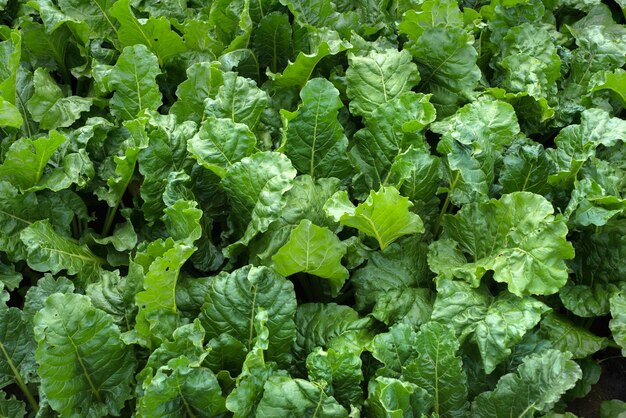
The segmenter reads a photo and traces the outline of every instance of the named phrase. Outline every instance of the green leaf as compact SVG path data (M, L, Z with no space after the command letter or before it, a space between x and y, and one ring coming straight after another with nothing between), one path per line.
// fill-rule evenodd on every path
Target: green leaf
M565 319L560 317L555 314L550 314L541 321L541 335L552 343L553 347L562 351L572 353L573 358L584 358L606 347L607 343L607 339L596 336L590 332L583 328L576 326Z
M307 273L330 280L333 298L337 295L349 275L348 270L340 263L346 252L346 245L340 241L338 237L327 228L320 227L305 219L292 231L289 240L272 258L275 270L284 277L300 272Z
M485 203L466 205L455 215L446 215L443 222L445 239L432 243L429 255L429 264L434 271L447 277L452 276L463 279L476 287L487 270L492 270L494 280L508 284L508 290L519 296L530 294L554 294L566 283L568 276L564 260L574 258L573 246L566 240L567 228L561 217L552 216L554 209L546 199L538 195L526 192L516 192L504 196L499 200L491 200Z
M348 411L341 406L333 397L330 397L325 394L322 386L318 383L314 383L299 379L294 379L284 376L271 376L264 385L264 395L259 403L256 416L261 417L290 416L313 416L323 418L344 418L348 417Z
M308 81L300 93L302 104L296 112L288 113L283 113L288 119L286 134L285 153L291 160L295 168L301 173L308 174L312 177L331 177L344 178L349 172L349 165L346 152L348 144L343 128L337 119L338 112L343 106L339 96L339 91L326 79L317 78Z
M145 110L157 110L161 105L161 96L155 77L161 73L159 67L157 57L150 52L146 46L140 44L124 48L115 66L111 70L107 87L115 92L109 102L112 114L120 119L127 120L142 116Z
M295 320L297 333L295 342L292 350L297 362L304 366L305 357L317 347L327 348L332 339L342 335L353 333L368 340L370 326L372 322L371 318L360 318L357 312L347 306L333 304L307 303L298 306Z
M46 300L50 295L57 293L74 293L75 288L74 283L64 277L58 277L55 279L51 274L47 273L38 280L35 286L30 287L25 297L23 312L24 318L25 319L32 323L35 314L44 308Z
M463 27L464 23L463 16L457 2L452 0L440 1L427 0L402 15L402 20L398 27L399 32L406 34L411 39L417 39L425 30L436 27Z
M571 358L571 354L551 349L528 356L518 368L516 373L511 373L502 377L493 391L485 392L476 397L472 404L472 416L478 417L511 416L529 418L535 415L535 411L541 412L549 411L564 393L575 385L575 382L581 378L582 373L579 367Z
M597 147L601 145L612 146L621 141L626 142L626 121L618 118L611 118L608 113L600 109L590 109L583 112L581 116L581 123L577 125L571 125L562 129L554 140L556 147L548 151L550 157L557 167L557 172L548 178L549 183L557 185L565 183L565 185L571 184L577 177L584 163L596 154Z
M347 94L350 99L350 110L353 115L367 117L382 104L390 101L403 93L411 90L420 80L420 75L408 51L398 51L394 49L389 49L382 52L370 51L367 55L361 56L349 54L349 65L346 71Z
M325 210L328 216L341 224L355 228L369 236L374 237L378 242L382 251L400 236L424 232L424 226L419 216L409 211L412 204L406 197L401 196L395 187L381 187L378 192L371 191L367 200L355 207L349 200L346 192L337 192L325 205Z
M10 417L26 417L26 411L24 403L21 401L16 399L14 395L7 399L6 396L8 395L2 391L2 395L0 398L0 416L9 418Z
M459 344L454 335L453 327L443 325L436 322L430 322L421 328L415 339L415 350L419 354L415 360L411 360L404 368L403 373L405 380L415 384L433 394L433 410L435 414L444 417L462 416L468 412L469 406L467 399L466 377L462 367L462 360L456 354L459 349Z
M503 167L499 175L499 183L502 187L502 194L511 193L517 191L526 191L535 193L545 195L550 189L547 179L553 172L555 168L553 163L544 149L543 145L535 143L529 140L519 140L512 143L505 153L503 160Z
M46 300L46 306L34 316L35 338L38 344L35 358L39 364L38 374L41 378L41 387L53 409L62 415L80 415L94 417L100 417L119 414L126 400L131 398L131 390L130 386L135 366L134 352L121 341L119 329L113 324L112 318L102 311L91 306L88 297L75 294L54 294Z
M191 365L190 360L182 356L160 368L153 377L143 383L143 395L138 401L137 414L144 417L166 417L170 418L199 417L214 417L226 411L224 399L221 388L215 375L208 369Z
M41 129L53 129L71 126L75 121L81 117L81 113L89 110L92 104L92 99L76 96L64 97L61 89L51 77L46 70L39 68L34 71L34 93L27 103L27 107L32 116L35 121L39 122Z
M377 334L372 340L369 349L374 357L386 366L380 371L386 376L401 377L403 373L404 367L418 356L416 349L417 339L417 333L412 324L398 324L391 327L388 332Z
M602 401L600 407L600 418L623 418L626 414L626 402L620 400L614 399L615 400Z
M426 289L409 288L404 288L392 289L380 295L373 309L372 314L375 318L388 325L392 325L396 323L402 323L420 325L429 321L432 313L431 296L430 290Z
M412 383L403 381L393 378L379 376L369 382L368 389L369 395L365 405L365 409L368 415L374 418L403 418L407 416L425 416L432 407L432 396L424 389Z
M248 350L253 347L255 332L252 320L259 309L265 309L272 321L267 324L269 331L269 349L267 353L267 359L276 361L280 364L286 364L290 358L289 349L295 336L294 316L296 307L296 299L292 284L269 268L247 266L236 270L230 274L224 272L214 277L211 286L206 294L200 319L207 333L207 338L217 337L224 332L244 343Z
M283 70L288 63L288 59L291 54L292 46L291 47L292 30L288 15L277 12L272 12L262 17L253 35L252 47L258 59L260 68L267 68L274 73Z
M476 86L481 76L481 72L476 64L478 54L473 46L472 37L463 29L452 27L445 28L435 27L426 30L416 39L412 39L408 47L416 62L421 76L420 91L425 91L433 94L432 102L436 105L439 116L446 116L454 113L460 103Z
M199 62L188 67L186 71L187 79L178 86L176 93L177 100L170 109L170 114L176 115L178 121L191 120L199 124L204 119L204 100L208 98L215 98L218 92L219 88L223 83L223 74L217 63Z
M150 51L156 55L160 63L164 63L174 56L186 51L186 48L181 37L171 30L169 20L165 17L150 17L146 20L141 22L136 18L130 7L130 0L119 0L114 3L109 10L110 15L116 18L120 26L117 32L117 37L123 47L141 44L145 45Z
M212 171L220 177L224 177L227 171L232 165L240 160L253 154L256 149L256 137L246 124L233 122L233 119L210 117L204 121L199 130L188 142L188 149L192 157L196 159L200 165Z
M465 282L454 281L440 278L437 282L437 296L433 309L432 320L443 322L451 322L458 336L463 340L471 335L473 340L478 346L484 369L487 374L493 372L497 365L507 359L511 354L513 347L522 340L523 336L537 324L541 319L542 314L549 310L548 306L537 300L530 297L521 298L506 292L494 298L484 286L474 290Z
M20 138L11 145L6 154L3 163L0 167L0 180L5 180L17 186L22 191L37 185L41 179L45 168L49 160L54 153L66 140L65 136L55 131L51 131L49 137L44 137L36 139L25 138Z
M245 124L252 130L254 130L260 119L262 113L267 105L268 101L267 93L259 88L253 80L238 76L236 73L231 72L223 73L223 85L219 87L217 95L213 98L207 98L205 101L205 112L206 116L213 116L217 118L229 118L235 122Z
M351 282L355 288L356 303L355 308L359 310L370 309L383 298L385 294L393 291L408 292L412 289L429 286L431 282L431 274L426 260L427 250L426 245L411 237L407 238L401 241L393 244L383 251L376 251L369 254L367 264L353 273L351 277Z
M34 361L34 353L36 348L36 344L33 336L32 325L19 309L15 308L2 308L0 311L0 389L12 384L17 384L21 389L30 381L34 380L36 373L36 365Z
M117 30L114 24L115 20L108 12L110 8L114 3L114 0L58 0L58 8L68 17L73 20L79 22L85 22L89 27L90 34L94 37L105 37L112 36ZM54 28L47 28L51 31Z
M134 288L135 284L132 279L132 273L127 277L120 277L119 272L113 272L103 271L101 275L101 280L95 283L90 284L85 288L85 293L90 299L93 306L105 312L111 316L116 324L124 331L131 331L137 311L134 301L134 295L139 289ZM138 283L139 287L143 283Z
M370 190L389 185L393 181L397 181L395 177L398 170L405 169L407 152L423 156L430 155L422 134L420 133L427 125L435 120L435 109L429 101L431 96L408 92L382 105L372 112L365 121L366 128L358 131L353 137L355 144L350 151L358 175L353 179L360 193L367 194Z
M614 93L616 97L618 97L623 107L626 107L626 82L626 71L618 69L613 72L600 72L596 78L595 76L590 83L592 85L591 92L595 92L599 91L608 90Z
M310 53L300 51L293 62L290 61L282 73L275 74L269 73L270 78L273 80L273 84L279 87L302 87L310 78L317 64L324 58L332 55L336 55L352 47L352 45L341 38L337 32L327 29L323 29L316 32L309 33Z
M322 380L328 384L325 389L326 393L333 396L339 403L348 408L352 405L358 405L362 403L363 394L360 386L363 379L363 374L361 369L362 363L359 353L356 353L349 350L336 350L331 348L326 351L318 347L312 353L308 355L306 362L309 380L321 382Z
M626 353L626 296L623 292L615 295L610 299L611 313L612 318L609 324L614 341L622 348L622 354Z
M172 332L177 328L179 319L175 298L175 289L180 269L193 252L194 248L184 243L174 242L171 238L165 241L159 240L148 245L145 253L141 253L136 256L134 262L141 265L143 269L143 291L136 294L135 301L139 309L137 315L135 329L139 337L144 339L149 346L158 346L159 342L168 339Z
M70 275L77 275L81 283L85 284L96 280L99 275L101 266L105 262L101 258L92 253L90 249L84 244L79 244L72 239L58 234L48 220L42 220L33 223L21 231L20 237L28 252L27 260L29 267L37 271L45 272L50 271L53 275L64 269Z
M259 152L243 159L230 167L220 184L228 195L232 210L231 219L241 237L239 243L246 245L259 232L264 232L274 220L278 219L285 205L285 201L282 197L292 186L296 171L291 165L290 160L282 154L274 152Z

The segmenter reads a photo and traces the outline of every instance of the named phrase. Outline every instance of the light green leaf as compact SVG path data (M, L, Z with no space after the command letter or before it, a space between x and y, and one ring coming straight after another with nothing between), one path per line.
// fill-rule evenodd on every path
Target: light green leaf
M614 93L617 98L621 101L622 107L626 107L626 71L618 69L613 72L599 72L596 77L592 78L590 83L592 92L608 90Z
M259 404L256 412L258 417L295 416L313 416L321 418L348 418L348 412L332 397L327 396L319 383L314 383L299 379L295 379L285 376L271 376L264 386L264 395Z
M494 298L484 286L473 290L468 283L440 278L437 282L437 296L433 309L432 320L443 322L451 322L459 338L463 340L471 335L473 340L478 346L482 363L486 373L490 374L496 367L510 356L514 346L522 340L523 336L539 322L543 313L547 312L550 308L541 302L530 297L521 298L506 292Z
M212 171L220 177L225 177L227 169L240 160L253 154L256 148L256 137L246 124L234 122L233 119L209 117L204 121L199 130L188 142L188 149L192 157L196 159L200 165Z
M286 135L285 153L291 160L295 168L301 173L308 174L312 177L331 177L344 178L350 171L346 152L348 144L342 125L337 121L338 111L343 105L339 97L339 91L326 79L317 78L308 81L300 93L302 104L296 112L288 113L284 111L283 115L288 119Z
M35 286L30 287L27 292L25 298L23 312L24 319L25 319L32 323L35 314L44 308L46 300L50 295L57 293L73 293L75 289L74 283L64 277L59 277L55 278L49 273L45 273L43 277L38 280Z
M403 418L408 416L412 416L416 417L425 416L432 407L432 396L424 389L412 383L403 381L393 378L379 376L369 382L368 389L369 395L365 405L365 410L370 417L377 418Z
M145 368L150 368L156 370L163 366L170 364L171 361L184 357L189 360L188 367L198 367L206 356L208 351L204 346L204 342L205 332L199 321L196 317L192 323L180 326L173 332L171 337L168 341L164 341L160 346L151 353Z
M19 128L23 123L23 119L21 114L18 108L13 104L1 96L0 97L0 126L6 126L10 127Z
M549 349L539 353L528 356L518 368L516 373L511 373L502 377L493 391L485 392L476 397L472 404L472 416L483 418L498 416L512 416L522 418L530 418L534 416L536 411L549 411L553 406L568 389L572 388L582 375L580 368L571 358L571 353L563 353L557 350Z
M380 373L386 376L401 377L405 366L407 364L418 356L416 349L416 343L417 333L412 324L398 324L391 327L388 332L377 334L372 340L369 349L374 357L386 366Z
M398 31L405 34L411 39L417 39L425 30L436 27L447 28L445 27L462 28L464 25L464 20L458 3L453 0L438 1L432 0L427 0L402 15L402 20L398 26Z
M424 389L433 396L433 412L442 417L449 417L462 416L468 412L469 406L467 399L467 379L462 368L462 360L456 354L459 349L459 344L454 335L453 327L443 325L436 322L430 322L421 328L415 339L415 351L420 354L414 359L409 360L403 371L404 379Z
M149 244L145 252L137 254L133 262L143 267L143 291L136 294L135 302L139 309L137 315L135 329L139 337L144 339L149 347L158 346L160 342L170 338L172 333L178 326L179 316L176 305L175 296L175 289L180 269L194 251L193 247L183 243L174 242L170 237L165 241L159 240Z
M19 139L12 144L6 153L3 163L0 167L0 180L5 180L17 186L23 191L37 185L41 179L45 168L49 160L54 153L66 140L65 136L55 131L51 131L49 137L43 137L36 139L32 139L24 137Z
M191 120L199 124L204 118L204 100L208 98L215 98L218 92L219 88L223 83L223 74L217 63L200 62L194 63L186 69L187 79L180 84L176 91L177 100L170 109L170 114L176 115L178 121Z
M296 171L291 165L290 160L282 154L274 152L259 152L243 159L231 166L220 184L228 195L232 210L231 219L241 237L238 244L247 245L252 238L259 232L265 232L271 223L280 217L285 202L282 196L292 187Z
M120 26L117 32L117 37L123 47L141 44L145 45L150 51L154 53L162 64L169 60L170 58L187 50L180 36L171 30L169 20L165 17L150 17L144 21L139 21L135 16L130 7L130 0L119 0L109 8L110 15L117 19Z
M183 242L192 245L194 241L198 240L202 234L202 230L200 222L203 215L202 209L197 208L197 202L193 201L179 200L164 210L165 214L162 218L171 237L176 241Z
M92 253L90 249L84 244L79 244L72 239L58 234L48 220L42 220L33 223L21 231L20 238L27 249L28 255L27 261L30 268L42 272L50 271L53 275L64 269L70 275L77 275L80 282L84 284L92 282L98 278L101 266L105 262L101 258Z
M494 271L494 280L507 283L509 291L519 296L530 294L554 294L567 282L568 275L564 260L574 258L573 246L566 240L567 228L562 218L553 216L554 210L551 204L541 196L526 192L516 192L504 196L499 200L491 200L485 203L466 205L455 215L446 215L443 220L445 240L441 240L431 244L429 255L429 264L435 273L461 278L476 287L487 270Z
M626 294L620 293L615 295L610 299L611 313L612 318L609 323L609 327L611 330L613 338L618 345L622 348L622 355L626 355Z
M267 324L270 333L269 340L269 349L267 353L267 359L276 361L280 364L286 364L291 357L289 349L295 336L294 316L296 307L296 299L292 284L267 267L258 267L246 266L229 274L224 272L215 277L206 295L200 319L207 333L207 338L219 337L222 333L226 333L243 342L248 350L253 347L255 332L252 319L259 309L265 309L272 321Z
M409 158L405 153L413 153L423 156L430 155L422 134L420 133L427 125L435 120L435 108L429 101L431 96L411 92L407 92L388 102L383 104L371 113L365 121L366 128L358 131L353 137L355 144L350 151L353 162L358 174L353 180L360 194L367 194L372 189L378 189L381 185L386 186L397 180L397 172L404 169Z
M137 412L139 417L153 417L182 418L189 417L208 418L217 416L226 411L225 404L221 388L215 375L207 368L190 365L190 360L182 356L169 362L167 366L160 367L154 377L147 379L143 385L143 395L138 400Z
M268 101L267 93L259 88L253 80L238 76L236 73L231 72L223 73L223 85L219 87L217 95L213 98L208 97L205 101L205 112L206 116L213 116L217 118L229 118L235 122L246 124L252 130L254 130L260 119L262 113L267 105Z
M389 49L382 52L370 51L367 55L361 56L349 54L349 65L346 71L347 94L350 99L350 110L352 114L366 118L382 104L390 101L403 93L411 90L420 80L420 76L416 66L412 61L409 51L398 51L394 49Z
M89 110L92 104L92 99L75 96L65 97L61 89L52 78L45 69L39 68L34 71L34 93L27 103L27 107L32 116L35 121L39 122L41 129L55 129L61 127L68 127L81 117L81 113Z
M157 110L161 105L161 94L155 79L160 73L157 57L150 52L146 46L140 44L124 48L116 64L111 71L108 82L108 89L116 92L109 101L112 115L124 120L133 119L144 114L144 110Z
M92 307L87 296L72 294L53 294L46 301L46 306L35 315L34 322L35 338L38 344L35 358L39 364L38 374L41 378L41 387L53 409L64 416L79 416L100 417L119 414L126 400L132 398L130 385L134 374L135 360L132 349L121 341L119 329L113 323L112 318L102 311Z
M115 19L109 13L110 7L114 4L114 0L58 0L58 8L68 17L73 20L79 22L85 22L89 27L90 35L94 37L109 37L116 33ZM50 31L54 30L51 26L46 28Z
M554 314L550 314L541 321L541 326L540 330L543 337L551 342L553 347L562 351L572 353L573 358L584 358L606 347L608 341L604 338L599 337L584 329L573 324L569 321Z
M400 236L424 232L424 226L419 216L409 211L412 204L406 197L401 196L395 187L381 187L378 192L371 191L367 200L355 207L349 200L346 192L337 192L325 205L325 210L328 216L341 224L355 228L369 236L376 238L382 251Z
M307 273L330 280L333 298L337 295L349 275L348 270L340 263L346 252L346 245L340 241L338 237L327 228L318 226L305 219L292 231L289 240L272 258L275 270L284 277L300 272Z

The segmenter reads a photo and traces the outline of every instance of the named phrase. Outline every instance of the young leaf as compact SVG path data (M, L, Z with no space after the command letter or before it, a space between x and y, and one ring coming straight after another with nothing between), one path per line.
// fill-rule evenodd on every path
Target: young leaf
M332 294L336 296L349 275L348 271L340 262L346 252L346 245L341 242L338 237L327 228L320 227L305 219L292 231L289 240L272 258L276 271L283 276L288 276L298 272L303 272L331 280Z
M75 294L53 294L46 301L45 307L34 316L35 338L38 344L35 358L39 364L38 373L41 378L41 386L51 407L62 415L82 415L96 417L119 414L126 400L132 397L130 386L135 366L135 358L132 350L121 341L119 329L113 323L112 318L102 311L92 307L87 296Z
M613 296L610 301L612 318L609 324L614 340L622 349L622 354L625 355L626 351L626 296L622 293Z
M326 203L324 208L328 216L341 224L355 228L369 236L376 238L382 250L398 238L404 235L424 232L424 228L421 218L416 214L410 212L409 208L413 205L406 197L401 196L395 187L381 187L378 192L371 191L367 200L355 207L349 200L346 192L338 192Z

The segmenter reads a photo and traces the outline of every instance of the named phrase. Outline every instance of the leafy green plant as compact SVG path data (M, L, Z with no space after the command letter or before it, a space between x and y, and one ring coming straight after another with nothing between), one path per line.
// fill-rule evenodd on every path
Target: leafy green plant
M214 417L540 417L575 416L577 401L625 366L626 344L626 35L624 1L474 1L184 0L168 2L137 0L0 0L0 391L0 417ZM606 418L626 412L625 399L606 398L592 413Z

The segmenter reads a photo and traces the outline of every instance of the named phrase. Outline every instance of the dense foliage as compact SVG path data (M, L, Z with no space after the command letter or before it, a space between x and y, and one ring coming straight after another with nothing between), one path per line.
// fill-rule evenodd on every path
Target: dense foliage
M626 349L626 95L624 2L589 0L305 0L30 0L0 0L0 343L0 416L277 417L558 417L575 398L585 397L602 376L604 360L623 365ZM602 416L614 417L626 410L625 403L617 399L602 404Z

